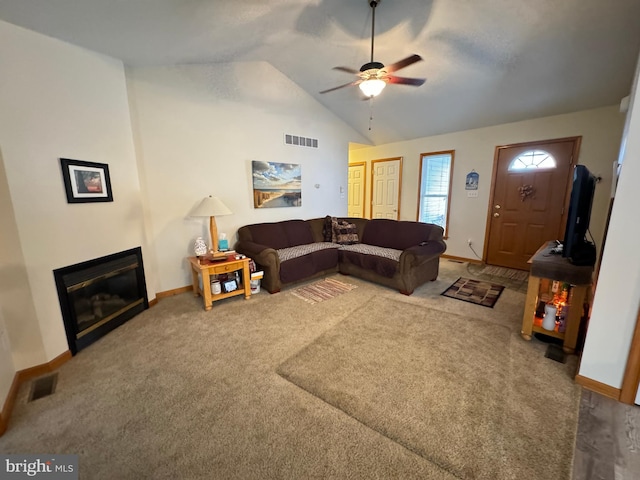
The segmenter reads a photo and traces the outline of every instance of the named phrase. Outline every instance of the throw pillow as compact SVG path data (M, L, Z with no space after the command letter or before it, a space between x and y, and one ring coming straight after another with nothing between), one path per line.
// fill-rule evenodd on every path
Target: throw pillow
M335 235L333 232L333 228L332 217L328 215L325 218L323 229L323 236L324 242L334 242L336 241L331 239Z
M351 224L345 221L341 221L335 228L336 236L336 243L343 245L348 245L355 244L359 242L359 240L357 232L357 228L355 224Z
M331 217L331 224L332 224L331 228L332 236L331 240L334 244L335 243L337 242L337 238L336 236L337 232L336 230L339 223L336 217Z

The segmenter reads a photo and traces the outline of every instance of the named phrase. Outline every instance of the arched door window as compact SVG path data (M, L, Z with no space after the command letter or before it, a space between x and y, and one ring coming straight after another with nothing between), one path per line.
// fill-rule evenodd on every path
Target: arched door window
M555 158L548 152L541 150L529 150L517 156L511 163L508 168L509 171L515 171L529 169L551 169L557 166Z

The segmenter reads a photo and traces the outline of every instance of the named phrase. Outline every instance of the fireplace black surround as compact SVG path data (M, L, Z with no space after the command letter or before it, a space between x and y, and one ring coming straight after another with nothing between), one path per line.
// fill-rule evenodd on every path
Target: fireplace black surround
M148 308L148 303L142 258L141 248L137 247L132 249L58 269L53 271L56 284L69 347L73 355L144 310Z

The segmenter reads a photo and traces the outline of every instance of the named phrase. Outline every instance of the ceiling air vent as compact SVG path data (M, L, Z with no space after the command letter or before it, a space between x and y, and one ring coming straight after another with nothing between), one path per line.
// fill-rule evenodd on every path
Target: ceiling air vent
M300 136L288 134L284 134L285 144L305 147L318 148L318 140L316 139Z

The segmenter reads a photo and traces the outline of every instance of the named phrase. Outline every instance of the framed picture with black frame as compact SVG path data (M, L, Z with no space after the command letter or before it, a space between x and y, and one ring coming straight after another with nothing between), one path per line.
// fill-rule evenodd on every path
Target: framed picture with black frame
M109 202L113 201L109 169L107 164L60 158L62 172L66 193L68 203Z

